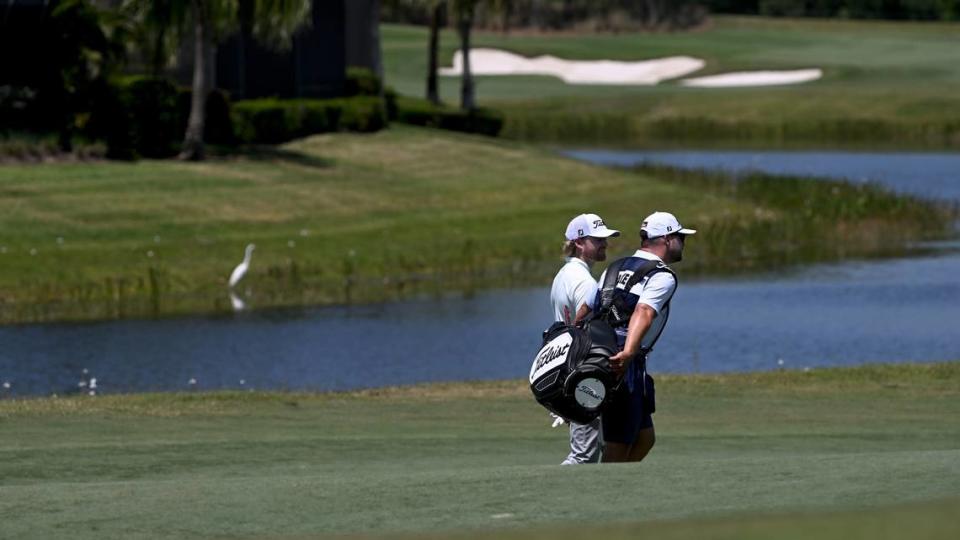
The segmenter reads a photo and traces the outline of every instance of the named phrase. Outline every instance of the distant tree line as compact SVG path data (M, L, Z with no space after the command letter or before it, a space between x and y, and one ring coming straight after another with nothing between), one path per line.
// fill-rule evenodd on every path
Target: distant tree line
M713 13L751 14L773 16L847 18L856 19L932 20L952 21L960 19L960 0L700 0Z
M482 2L478 3L474 23L476 27L488 29L509 29L622 31L644 29L682 29L696 26L704 21L708 13L761 15L772 16L910 20L960 20L960 0L508 0L495 8ZM431 17L430 1L386 0L383 6L383 21L429 25Z
M707 10L701 1L693 0L510 0L496 3L488 2L477 2L473 23L475 27L489 29L529 29L553 31L574 29L590 31L620 31L644 29L682 29L698 25L706 19ZM384 1L383 21L428 25L432 15L427 2L405 1Z
M157 74L181 42L192 41L195 54L190 108L180 158L203 160L207 97L211 90L205 65L213 46L241 25L250 25L257 39L274 48L288 47L293 33L309 22L312 0L24 0L17 2L11 0L0 6L0 136L9 131L57 132L61 150L71 151L73 137L88 123L99 100L116 91L130 52L138 51L147 58L153 73Z

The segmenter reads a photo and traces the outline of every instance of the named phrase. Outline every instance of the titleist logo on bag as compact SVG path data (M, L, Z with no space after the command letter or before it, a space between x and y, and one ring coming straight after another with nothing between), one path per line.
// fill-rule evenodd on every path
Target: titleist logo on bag
M565 333L554 338L541 348L536 357L531 368L529 379L531 384L548 372L561 365L566 361L570 346L573 340L572 335Z

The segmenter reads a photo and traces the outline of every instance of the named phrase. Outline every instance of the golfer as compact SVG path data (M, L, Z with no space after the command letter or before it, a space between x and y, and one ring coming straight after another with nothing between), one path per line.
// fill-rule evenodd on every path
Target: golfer
M618 284L613 295L619 298L627 313L620 315L625 319L629 316L629 324L616 328L620 352L609 358L611 368L623 377L623 381L613 394L611 403L605 408L602 417L602 429L605 446L603 462L641 461L654 446L655 436L652 415L655 410L655 392L653 379L646 371L647 356L664 328L669 315L671 299L677 287L676 275L666 265L681 261L686 237L695 234L696 230L683 228L674 215L666 212L654 212L643 221L640 232L641 242L640 248L620 266ZM623 288L633 273L643 267L650 268L648 260L658 263L628 291ZM603 283L606 272L599 280Z
M564 251L566 263L557 274L552 284L551 297L555 321L573 324L588 313L597 292L597 284L592 275L590 269L594 262L606 260L607 238L619 236L619 231L607 228L602 219L596 214L581 214L571 220L566 228ZM600 418L588 424L570 423L570 453L561 464L568 465L587 463L596 463L600 457Z

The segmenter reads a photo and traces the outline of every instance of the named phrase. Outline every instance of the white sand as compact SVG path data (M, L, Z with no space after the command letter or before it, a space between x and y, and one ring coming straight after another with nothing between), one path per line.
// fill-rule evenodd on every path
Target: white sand
M476 48L471 50L471 65L474 75L541 75L558 77L568 84L620 85L656 85L662 81L682 77L699 70L706 64L703 60L686 56L679 56L632 62L602 60L596 61L573 61L547 55L530 58L499 49ZM816 80L822 77L822 69L803 69L805 70L738 72L686 79L679 82L685 86L719 88L724 87L762 86L796 84ZM449 76L458 76L462 74L462 53L458 49L453 58L453 67L439 69L439 74Z
M818 69L801 69L803 70L778 71L734 72L723 74L693 78L682 80L680 84L686 86L715 88L720 87L766 86L796 84L816 80L822 78L822 70Z
M610 61L572 61L550 56L543 56L528 58L507 51L479 48L471 49L470 56L472 72L476 75L538 75L555 76L570 84L623 85L654 85L664 80L681 77L701 69L705 65L704 61L696 58L681 56L634 62ZM455 76L462 75L462 53L458 51L453 55L453 68L442 68L439 74Z

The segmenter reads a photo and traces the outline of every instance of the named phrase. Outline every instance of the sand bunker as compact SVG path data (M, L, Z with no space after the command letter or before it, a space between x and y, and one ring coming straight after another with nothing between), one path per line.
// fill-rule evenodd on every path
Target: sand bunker
M677 56L651 60L630 62L605 60L593 61L574 61L547 55L530 58L499 49L476 48L471 50L471 65L474 75L540 75L556 77L569 84L618 85L656 85L662 81L681 77L702 69L705 64L703 60L685 56ZM766 86L796 84L816 80L822 77L822 69L804 69L803 70L738 72L686 79L679 82L684 86L717 88L725 87ZM458 50L453 56L453 67L440 69L440 75L457 76L462 74L462 53Z
M736 72L687 79L680 81L680 85L698 87L732 87L765 86L796 84L816 80L822 78L822 70L818 69L802 69L804 70Z
M621 85L655 85L661 81L681 77L701 69L705 65L704 61L696 58L681 56L634 62L612 61L572 61L550 56L543 56L528 58L503 50L478 48L471 49L470 56L472 72L476 75L542 75L558 77L568 84ZM462 71L462 53L458 51L453 55L453 68L443 68L439 71L441 75L460 75Z

